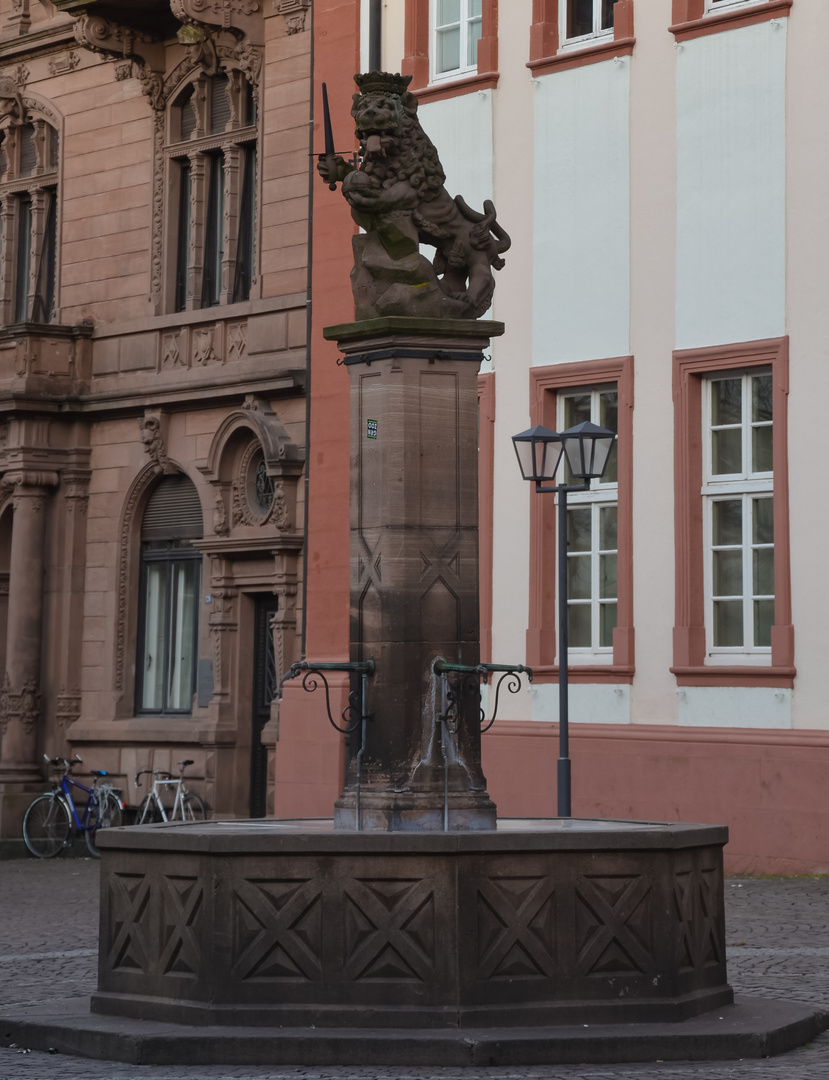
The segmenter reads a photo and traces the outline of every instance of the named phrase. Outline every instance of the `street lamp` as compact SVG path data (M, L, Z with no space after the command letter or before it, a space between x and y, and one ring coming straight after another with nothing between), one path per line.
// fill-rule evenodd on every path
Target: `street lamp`
M542 425L537 425L512 437L515 449L524 479L535 483L536 493L558 493L558 554L559 654L559 756L557 774L558 817L571 817L571 766L569 754L568 640L567 569L567 493L588 490L593 479L600 479L604 472L616 437L613 432L589 422L584 422L558 433ZM571 476L581 483L563 483L550 486L563 456L566 460Z

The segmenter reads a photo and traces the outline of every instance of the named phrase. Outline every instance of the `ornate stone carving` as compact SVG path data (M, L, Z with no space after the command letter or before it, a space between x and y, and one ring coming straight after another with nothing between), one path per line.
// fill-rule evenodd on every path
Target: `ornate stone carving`
M11 74L12 79L21 89L25 88L30 76L30 71L22 62L15 67Z
M178 367L187 368L186 359L182 354L180 346L180 340L181 334L178 329L162 335L161 348L161 369L164 370Z
M285 18L286 32L288 36L304 31L306 24L306 15L310 7L311 0L277 0L276 8L278 13Z
M49 70L51 75L55 76L75 70L80 62L80 57L73 49L67 53L51 58L49 62Z
M156 113L164 109L165 104L163 80L161 75L140 64L137 68L137 75L142 91L147 98L151 107Z
M86 516L88 510L89 494L89 477L85 475L74 475L65 473L61 475L62 487L67 515Z
M160 413L147 411L138 421L141 434L141 440L155 468L156 473L165 473L169 471L169 465L167 456L165 440L163 435L161 417Z
M224 498L221 491L217 489L214 500L213 527L215 535L226 535L228 532L228 518Z
M223 639L226 634L235 632L238 628L236 617L236 605L237 589L221 586L213 589L213 608L208 621L213 653L215 684L215 694L220 697L228 692L228 688L223 685L223 676L224 666L222 662Z
M204 365L214 362L221 363L221 359L215 350L215 326L194 328L193 333L193 363Z
M164 154L165 114L161 109L153 113L153 160L152 205L151 279L150 284L152 302L158 306L161 297L163 274L164 235L163 231L164 213L164 173L165 163Z
M231 517L233 525L263 526L267 524L273 525L280 531L286 531L291 527L283 482L276 479L267 494L268 498L263 497L256 499L256 505L252 505L251 495L257 492L257 482L261 482L264 463L260 444L253 440L245 450L240 462L238 475L233 480L231 490Z
M18 83L7 76L1 76L0 81L0 120L9 118L12 124L19 126L25 123L27 119L27 114Z
M115 81L124 81L134 76L134 66L131 60L124 60L114 63Z
M241 70L245 75L252 87L255 101L259 103L259 94L262 60L261 50L247 43L240 43L233 51L233 56L237 61Z
M262 4L258 0L171 0L170 5L172 12L182 23L208 26L228 30L242 37L253 37L260 32Z
M153 41L149 36L96 15L83 14L77 18L73 28L76 41L82 47L106 57L113 55L151 65L149 60L154 50Z
M492 269L502 269L504 262L500 255L510 247L510 238L497 222L493 202L485 201L483 214L472 210L459 195L452 199L444 187L445 176L436 150L418 122L416 97L406 90L412 77L375 72L354 76L361 92L354 95L352 109L362 162L358 168L333 153L328 146L317 167L327 183L342 181L342 192L351 207L353 220L365 231L353 237L354 264L352 283L357 320L396 315L476 320L490 308L495 285ZM437 248L433 263L418 252L421 243Z
M17 720L27 734L31 734L35 729L40 715L42 695L33 676L26 677L19 692L14 691L7 671L0 692L0 733L4 734L10 721Z
M81 711L81 691L77 686L68 691L63 686L56 700L56 717L58 725L62 730L66 728L79 719Z
M246 354L246 347L247 323L230 323L227 328L227 360L230 362L240 360L244 358Z

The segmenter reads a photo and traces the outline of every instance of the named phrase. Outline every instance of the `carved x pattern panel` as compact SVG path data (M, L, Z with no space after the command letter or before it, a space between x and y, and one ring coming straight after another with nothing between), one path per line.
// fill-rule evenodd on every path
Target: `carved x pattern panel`
M435 971L435 901L432 883L419 879L353 879L345 885L343 901L345 960L343 975L347 981L376 980L432 981Z
M322 905L320 884L311 880L254 880L243 879L235 883L233 895L233 946L231 976L238 980L299 981L305 982L319 980L322 976Z
M591 876L579 877L575 888L576 974L604 976L633 973L648 973L654 969L651 882L643 876Z
M200 957L197 936L203 897L203 887L198 878L160 874L156 876L115 873L109 877L107 893L109 939L106 944L104 968L116 971L196 977L199 973Z
M146 875L116 873L109 878L107 893L109 939L106 943L104 968L114 970L148 972L150 968L151 944L152 935L149 920L150 882Z
M677 872L674 879L674 899L679 927L680 970L692 970L723 963L725 958L723 921L720 916L719 886L720 876L717 868L689 870Z
M161 928L160 953L157 966L163 974L174 973L178 975L197 975L200 964L200 952L197 936L197 924L202 905L203 889L201 884L196 878L165 876L160 879Z
M555 917L554 904L555 884L552 878L493 877L479 881L477 903L478 979L550 978L555 974Z

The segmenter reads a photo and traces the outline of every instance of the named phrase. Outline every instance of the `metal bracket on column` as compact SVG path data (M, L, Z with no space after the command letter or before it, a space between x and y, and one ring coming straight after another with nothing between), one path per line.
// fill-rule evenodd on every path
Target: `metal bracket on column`
M501 673L495 685L494 709L488 722L482 708L480 711L481 731L487 731L493 725L497 717L500 691L502 685L506 680L506 689L513 694L517 693L521 686L521 675L526 673L529 683L533 678L532 668L521 665L503 665L482 663L474 666L451 664L437 659L433 665L433 671L441 677L444 690L445 713L438 718L446 724L454 711L456 725L459 713L459 704L464 694L471 696L477 693L480 701L480 686L488 684L490 675ZM463 675L459 683L456 687L449 686L448 675L454 673Z
M448 756L446 746L446 735L456 735L460 718L460 705L464 696L477 698L482 733L486 731L494 724L497 715L501 685L506 681L506 689L514 695L521 687L521 674L527 674L528 682L532 682L533 674L531 669L522 665L500 665L483 663L473 666L447 663L439 659L433 663L433 673L441 678L442 711L437 718L441 724L441 747L444 769L444 831L448 831ZM494 707L491 717L487 723L484 710L480 707L480 687L489 683L489 675L499 673L500 677L496 682ZM461 675L460 679L453 685L448 678L453 674Z
M371 659L363 662L351 662L335 663L302 661L294 663L281 679L281 685L303 673L302 688L309 693L318 689L320 679L324 687L327 716L332 726L342 734L348 735L361 728L361 745L356 757L356 784L355 829L359 832L361 815L360 810L361 776L362 757L366 746L366 731L367 721L373 718L374 714L367 711L367 679L374 675L376 668L375 661ZM341 711L340 718L345 726L340 726L332 716L330 700L330 688L325 672L338 671L361 675L361 690L349 692L348 705Z

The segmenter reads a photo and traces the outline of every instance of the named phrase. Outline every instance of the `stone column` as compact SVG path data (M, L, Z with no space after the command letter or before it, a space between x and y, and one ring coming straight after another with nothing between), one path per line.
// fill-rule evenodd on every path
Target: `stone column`
M376 673L369 683L370 720L361 764L360 827L381 830L443 829L444 820L445 751L448 762L449 828L494 828L495 813L480 765L480 726L477 696L462 698L456 732L441 732L441 683L431 672L434 659L472 666L479 662L477 451L477 376L484 349L503 324L396 317L329 328L325 335L336 339L346 356L351 385L351 660L376 660ZM354 828L359 735L354 734L348 747L345 789L334 810L337 828Z
M40 716L41 690L40 686L44 576L44 558L46 485L57 484L57 475L18 473L6 476L5 481L14 485L7 632L6 669L0 694L0 781L29 782L40 775L37 765L37 727Z

